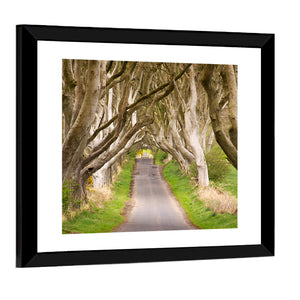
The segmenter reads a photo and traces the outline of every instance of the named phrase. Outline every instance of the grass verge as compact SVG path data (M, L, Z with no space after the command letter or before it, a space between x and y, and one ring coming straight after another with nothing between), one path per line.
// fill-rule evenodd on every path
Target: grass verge
M164 165L163 160L167 158L167 153L166 153L159 149L158 148L154 155L155 163L157 165Z
M237 171L234 167L230 165L229 171L226 175L223 181L223 187L225 190L230 192L233 196L237 197L238 193L237 188Z
M124 220L124 218L121 214L126 202L130 196L130 191L131 173L135 161L133 156L128 156L128 160L124 164L121 171L112 187L112 195L110 199L104 201L100 201L101 205L97 205L96 201L90 200L88 203L88 208L84 208L76 213L74 217L63 220L62 225L62 233L92 233L109 232L113 231L113 228L121 224Z
M167 180L171 187L175 196L179 201L181 205L185 210L192 223L201 228L204 229L237 228L237 215L228 213L220 214L222 213L217 213L207 208L204 201L200 201L198 193L198 187L192 184L190 178L180 172L177 162L171 161L164 167L163 174L166 180Z

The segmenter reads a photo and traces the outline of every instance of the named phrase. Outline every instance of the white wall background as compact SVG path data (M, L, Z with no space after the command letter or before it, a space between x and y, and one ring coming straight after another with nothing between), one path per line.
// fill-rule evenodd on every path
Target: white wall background
M287 299L297 299L300 294L298 287L299 249L299 224L298 219L300 207L299 186L299 143L298 138L300 101L298 92L299 80L299 13L297 2L289 0L283 1L196 1L190 0L156 1L117 0L113 1L56 1L23 1L11 0L2 3L0 14L1 30L1 70L0 74L1 90L1 156L1 212L0 216L1 244L0 264L1 280L0 294L2 299L120 299L187 299L191 298L216 299ZM227 260L179 262L97 266L85 266L19 269L15 269L15 76L15 24L37 24L105 27L145 28L276 33L276 208L276 256L271 258L233 259Z

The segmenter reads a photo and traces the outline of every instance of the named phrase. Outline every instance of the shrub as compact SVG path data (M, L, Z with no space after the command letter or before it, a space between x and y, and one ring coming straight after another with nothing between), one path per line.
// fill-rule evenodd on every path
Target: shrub
M168 154L161 150L162 149L157 149L157 150L154 155L155 160L156 164L164 163L163 162L163 160L167 158Z
M210 180L217 181L222 181L226 175L230 170L230 165L226 158L226 156L223 151L218 144L216 144L212 147L210 152L206 154L206 159L208 170Z
M128 154L129 157L134 158L135 158L135 151L131 150Z
M82 201L74 199L72 194L74 190L74 189L77 185L77 183L76 182L72 180L68 181L67 180L63 183L62 190L62 211L66 216L69 215L69 210L72 208L78 208L80 205Z
M93 184L93 179L91 175L87 180L87 185L92 186Z
M189 174L191 177L192 178L197 179L198 175L198 173L197 166L195 161L194 161L190 164L189 169Z

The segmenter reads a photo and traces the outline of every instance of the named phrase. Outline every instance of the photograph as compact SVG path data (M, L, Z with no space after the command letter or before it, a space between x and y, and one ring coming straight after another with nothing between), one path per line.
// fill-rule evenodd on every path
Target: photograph
M238 228L238 170L238 65L202 64L184 63L74 59L62 59L62 234L180 230L215 229Z

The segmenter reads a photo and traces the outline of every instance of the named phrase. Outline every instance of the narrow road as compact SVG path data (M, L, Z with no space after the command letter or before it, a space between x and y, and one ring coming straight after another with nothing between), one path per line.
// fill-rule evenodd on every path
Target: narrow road
M196 228L188 219L185 212L173 195L168 184L161 176L158 166L154 164L152 159L143 159L137 159L133 175L133 190L132 199L134 206L127 217L127 219L116 231L122 232L139 231L173 230L195 229Z

